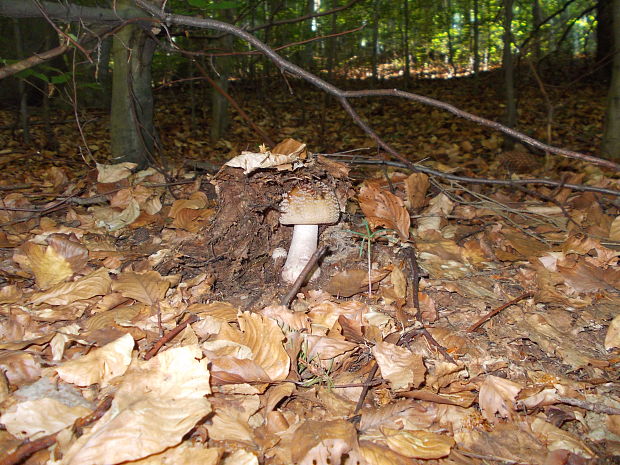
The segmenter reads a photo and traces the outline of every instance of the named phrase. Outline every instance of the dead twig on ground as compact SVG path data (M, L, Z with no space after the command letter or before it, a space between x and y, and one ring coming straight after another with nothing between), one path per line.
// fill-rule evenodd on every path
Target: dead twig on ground
M296 280L289 291L281 300L281 305L288 307L294 298L304 282L316 264L325 253L327 252L328 248L327 246L323 246L315 251L297 279Z
M157 354L161 347L178 335L186 326L195 322L198 321L198 317L193 313L188 319L183 322L179 324L173 329L160 338L146 354L143 359L148 360Z
M523 179L498 179L476 178L456 175L439 171L417 164L416 165L416 171L440 178L449 180L469 183L474 184L484 184L514 187L518 185L537 184L561 188L566 188L577 191L588 192L593 192L616 196L620 196L620 191L578 184L571 184L560 181L539 178ZM322 154L316 154L325 156L335 161L352 164L367 165L383 165L412 170L408 163L404 163L370 158L362 159L357 155L351 155L350 158L337 158L342 157L343 153L329 154Z
M495 309L488 313L480 319L466 331L471 332L475 332L477 329L494 316L510 306L520 301L533 295L531 292L525 292L519 296Z

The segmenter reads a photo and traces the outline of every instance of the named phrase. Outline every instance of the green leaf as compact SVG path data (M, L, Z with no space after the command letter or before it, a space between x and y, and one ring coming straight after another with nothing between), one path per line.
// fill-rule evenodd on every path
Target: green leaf
M56 84L62 84L66 82L70 79L70 75L68 74L64 74L56 76L55 76L51 78L51 83Z

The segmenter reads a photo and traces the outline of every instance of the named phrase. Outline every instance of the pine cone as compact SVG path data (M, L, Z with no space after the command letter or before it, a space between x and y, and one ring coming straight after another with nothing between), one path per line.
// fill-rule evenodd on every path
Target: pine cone
M498 159L501 167L508 171L510 173L516 173L520 174L530 172L540 167L540 160L536 156L529 152L518 150L513 150L511 151L507 151L500 154Z

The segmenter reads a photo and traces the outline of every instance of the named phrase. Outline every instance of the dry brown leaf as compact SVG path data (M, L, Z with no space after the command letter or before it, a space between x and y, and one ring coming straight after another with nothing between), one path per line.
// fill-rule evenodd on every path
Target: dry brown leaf
M584 442L574 435L555 426L538 416L531 423L531 429L534 434L546 444L550 450L555 450L562 449L570 451L573 453L589 459L595 457L594 451L587 446Z
M346 270L333 276L325 287L325 290L331 294L338 297L350 297L354 295L368 290L368 271L363 269L355 269L351 270ZM370 280L373 285L384 279L389 273L389 271L381 270L371 270Z
M369 441L360 441L359 447L359 451L361 455L366 461L368 465L412 465L411 459L395 452L387 447L373 443Z
M254 453L246 451L247 450L238 449L224 459L221 465L260 465L257 457Z
M105 268L100 268L89 275L72 282L62 283L57 284L47 291L33 294L31 299L31 303L36 304L46 303L52 305L66 305L81 300L85 300L95 296L104 295L109 292L112 282L108 272Z
M498 419L497 415L502 418L510 418L515 411L516 399L523 386L509 380L490 375L485 379L480 388L479 395L479 404L483 415L486 420L492 423L496 423Z
M11 385L18 386L31 383L38 379L41 375L42 370L41 365L40 358L35 359L32 354L19 351L13 351L16 349L11 349L11 343L6 343L2 345L10 350L6 351L0 351L0 369L4 374ZM49 341L52 337L51 333L50 335L40 338L36 340L45 340ZM23 345L23 341L16 344ZM30 345L28 342L26 345Z
M394 451L404 456L413 458L426 459L437 459L449 455L451 448L455 445L455 441L450 437L431 432L419 430L397 430L389 428L382 428L388 446Z
M413 353L407 349L390 343L380 342L373 347L372 351L380 368L382 377L388 380L393 390L405 390L411 387L418 387L424 380L424 376L426 372L426 368L423 362L422 356Z
M124 296L152 306L160 302L164 297L169 287L169 282L163 279L159 273L155 271L149 271L144 273L130 272L125 272L120 275L117 280L112 283L112 288L115 292L119 292Z
M303 143L291 138L287 138L275 146L271 149L271 153L275 154L286 155L293 155L297 156L301 159L307 158L306 144Z
M592 293L605 290L614 292L620 288L620 269L605 269L586 263L580 261L575 266L567 267L558 265L557 269L560 274L565 280L565 282L578 292L583 293Z
M65 280L83 268L88 259L88 250L80 244L60 235L54 237L50 237L48 246L39 245L32 242L28 242L23 245L22 249L28 260L28 266L34 274L37 284L40 289L46 289Z
M426 200L425 197L430 185L429 176L423 173L413 173L404 180L405 188L407 199L405 202L406 206L410 209L418 209L425 205Z
M235 357L224 357L214 360L214 378L217 372L224 372L231 370L230 374L235 376L236 382L269 381L276 381L286 379L290 366L290 360L283 346L284 335L274 320L255 313L245 312L238 316L240 331L234 329L229 325L223 325L218 336L218 341L228 341L248 348L251 353L251 360L242 360ZM222 373L217 373L217 377L222 379ZM258 366L252 368L252 363ZM261 369L267 378L262 374ZM242 381L237 377L241 377Z
M209 380L208 360L203 358L199 346L186 346L168 350L145 362L135 361L130 370L125 376L115 395L111 407L97 422L95 426L74 442L63 457L63 465L83 465L87 463L94 465L114 464L139 459L162 451L181 442L183 438L212 408L204 396L211 392Z
M92 411L85 406L79 405L69 406L55 399L45 397L38 399L22 402L13 406L3 413L0 418L0 422L5 425L7 430L17 438L33 440L43 436L55 433L68 426L72 425L76 419L88 414Z
M293 461L301 465L323 464L330 463L341 463L341 457L356 447L357 443L357 435L355 429L351 423L344 420L324 421L307 420L300 425L295 431L292 442L294 446L292 450L292 455Z
M399 400L378 408L367 408L362 410L359 428L361 432L368 432L372 430L376 430L381 426L386 424L390 425L403 414L403 412L416 407L413 401L405 400Z
M282 305L271 305L259 311L260 314L276 321L286 330L303 331L310 331L310 322L308 316L300 312L295 312Z
M251 444L255 443L252 428L249 424L250 417L258 411L260 405L260 401L257 395L245 396L237 396L233 401L219 406L215 411L211 424L207 427L210 438L219 441L237 441Z
M452 405L467 408L471 406L476 400L478 396L470 391L463 391L451 394L437 394L427 390L412 390L402 393L401 395L408 398L422 400L439 404Z
M131 170L137 167L137 164L128 162L111 165L97 164L97 168L98 174L97 181L101 183L114 183L127 178L132 174Z
M112 378L122 375L127 369L131 361L131 353L134 347L134 341L130 334L125 335L110 343L101 348L95 349L78 359L67 362L54 369L64 381L75 384L79 386L88 386L97 383L101 384L105 386Z
M138 202L134 199L130 199L129 203L125 209L121 210L110 207L91 207L89 210L94 218L97 226L100 227L105 228L110 231L115 231L120 229L129 225L139 217L141 211Z
M305 344L307 351L307 355L309 360L317 358L322 361L330 360L334 358L357 349L359 345L343 340L339 340L334 338L315 335L305 335Z
M605 349L610 350L613 348L620 348L620 314L613 319L608 328L606 334L604 343Z
M361 188L358 197L361 208L369 223L373 229L382 226L397 231L402 240L406 241L409 237L410 217L401 199L395 195L382 189L379 189L371 185L364 184Z
M454 202L442 192L429 201L429 206L423 211L422 216L417 222L417 235L424 236L440 230L445 220L446 216L450 214L454 207Z
M132 465L194 465L198 464L203 465L216 465L220 464L220 460L223 450L216 448L209 448L197 446L193 446L183 443L177 446L167 449L163 452L152 455L146 458L131 462Z

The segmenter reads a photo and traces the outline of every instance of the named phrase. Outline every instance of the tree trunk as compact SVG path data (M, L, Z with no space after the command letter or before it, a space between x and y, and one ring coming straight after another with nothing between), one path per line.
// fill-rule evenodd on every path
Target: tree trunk
M409 46L409 0L404 0L403 9L404 20L403 31L403 53L405 57L404 72L405 86L408 87L410 82L410 68L411 64Z
M539 0L534 0L532 7L533 32L534 36L533 41L533 51L534 59L537 63L540 59L541 55L541 33L540 26L543 20L542 11L541 6Z
M512 41L511 27L513 16L513 0L504 0L504 25L503 48L504 89L506 106L505 125L513 129L516 125L517 119L517 107L515 87L515 74L513 54L511 49ZM513 139L505 139L504 144L505 148L510 149L514 144Z
M612 5L612 0L599 0L597 4L597 29L596 34L597 40L596 59L597 63L606 63L601 69L601 76L607 78L611 75L612 69L614 42L613 18Z
M452 7L451 0L445 0L444 4L446 13L446 29L448 44L448 62L451 68L453 77L456 73L456 69L454 61L454 50L451 30L452 28L453 15L452 14Z
M377 83L378 79L378 44L379 24L379 20L380 0L374 0L373 4L374 8L373 19L372 42L372 53L371 57L372 75L372 80L374 86Z
M22 130L23 143L30 144L31 140L30 137L28 119L29 119L28 106L28 97L25 84L23 79L18 79L18 88L20 100L19 109L19 125ZM23 44L23 39L19 23L17 19L13 19L13 28L16 51L17 51L17 59L21 60L25 58Z
M114 36L113 49L114 68L111 113L111 142L112 158L117 162L135 162L141 169L152 162L156 136L153 121L153 97L151 84L151 63L156 44L138 25L127 25ZM117 9L121 11L132 10L132 2L128 0L117 0Z
M616 160L620 159L620 53L617 52L620 50L620 0L613 0L612 7L613 17L613 35L615 47L615 52L613 60L612 74L607 103L607 107L604 134L602 144L602 152L604 156Z
M334 68L336 64L337 52L338 41L338 37L333 37L327 40L327 63L328 81L333 83ZM330 21L330 33L334 35L337 31L337 14L332 14ZM337 0L332 0L329 4L331 9L337 7Z
M228 129L230 122L230 114L229 103L227 99L215 89L212 89L212 121L210 134L213 141L216 141L222 138ZM214 67L218 74L214 79L222 90L227 93L229 88L229 80L231 73L233 63L232 62L233 58L228 56L214 58ZM229 34L223 37L219 42L224 50L232 50L233 42L233 36ZM233 14L232 10L228 10L223 13L228 21L232 20Z
M302 55L302 61L301 66L308 70L312 70L314 68L313 57L313 48L314 44L311 40L303 46ZM313 25L317 23L312 19L308 19L304 24L307 24L306 33L306 39L310 39L314 34L314 30ZM314 4L314 0L307 0L304 14L311 15L315 13Z
M479 0L473 0L473 12L474 16L473 27L473 72L476 76L480 70L480 63L479 40L480 36L479 31Z

